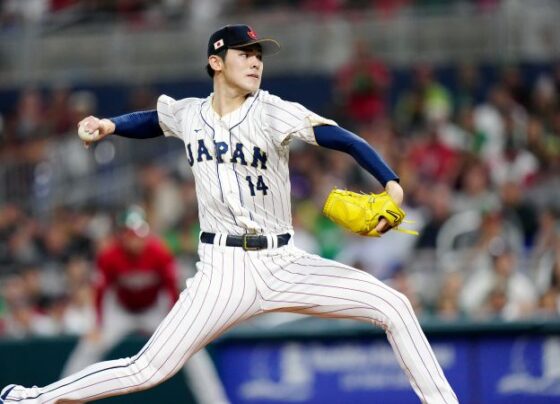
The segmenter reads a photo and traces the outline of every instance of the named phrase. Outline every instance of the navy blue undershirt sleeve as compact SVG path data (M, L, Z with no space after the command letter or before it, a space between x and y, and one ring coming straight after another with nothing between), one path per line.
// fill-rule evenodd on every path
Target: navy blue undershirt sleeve
M385 162L382 158L366 141L355 134L337 126L327 125L321 125L313 127L316 140L320 146L335 150L346 152L354 158L359 164L363 168L371 174L384 186L391 180L399 181L399 177Z
M156 110L145 111L135 112L111 118L110 119L116 126L114 134L129 138L143 139L163 136L163 132L159 124L158 115Z

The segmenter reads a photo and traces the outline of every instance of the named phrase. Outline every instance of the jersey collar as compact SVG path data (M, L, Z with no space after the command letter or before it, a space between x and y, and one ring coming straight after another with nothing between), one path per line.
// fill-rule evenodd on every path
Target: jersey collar
M261 90L257 90L254 94L248 96L241 106L235 110L221 117L216 112L212 107L212 99L214 94L212 93L204 100L201 106L201 110L203 117L208 123L217 124L221 123L230 130L237 126L245 120L253 105L259 96Z

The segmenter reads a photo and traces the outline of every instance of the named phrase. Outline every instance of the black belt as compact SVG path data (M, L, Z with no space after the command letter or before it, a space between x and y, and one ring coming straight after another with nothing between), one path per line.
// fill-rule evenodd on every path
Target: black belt
M241 247L246 251L251 251L269 248L267 236L261 235L245 234L243 235L228 235L226 239L226 246L235 247ZM201 232L200 241L209 244L214 244L216 233ZM287 245L291 237L291 234L287 233L273 236L277 238L277 247Z

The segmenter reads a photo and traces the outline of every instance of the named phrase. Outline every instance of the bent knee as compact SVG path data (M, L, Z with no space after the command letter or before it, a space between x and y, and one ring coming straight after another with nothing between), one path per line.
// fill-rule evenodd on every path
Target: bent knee
M165 361L157 360L160 358L152 358L151 360L146 358L143 362L143 364L139 364L139 369L141 369L142 375L140 382L143 384L143 388L151 388L165 381L173 376L182 367L170 360Z
M403 293L393 289L392 290L391 304L394 306L395 310L404 315L410 314L414 315L414 308L412 303L409 297Z
M403 293L389 287L387 287L382 294L377 295L375 301L376 301L377 309L390 319L401 318L405 319L414 314L414 310L413 305L408 296Z

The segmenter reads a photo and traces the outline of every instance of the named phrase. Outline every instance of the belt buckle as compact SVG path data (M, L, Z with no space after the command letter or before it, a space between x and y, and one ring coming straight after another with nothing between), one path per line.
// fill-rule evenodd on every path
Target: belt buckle
M247 241L248 237L252 237L250 236L256 237L256 235L252 234L243 234L242 237L242 247L244 251L257 251L261 249L260 247L251 247L247 245Z

